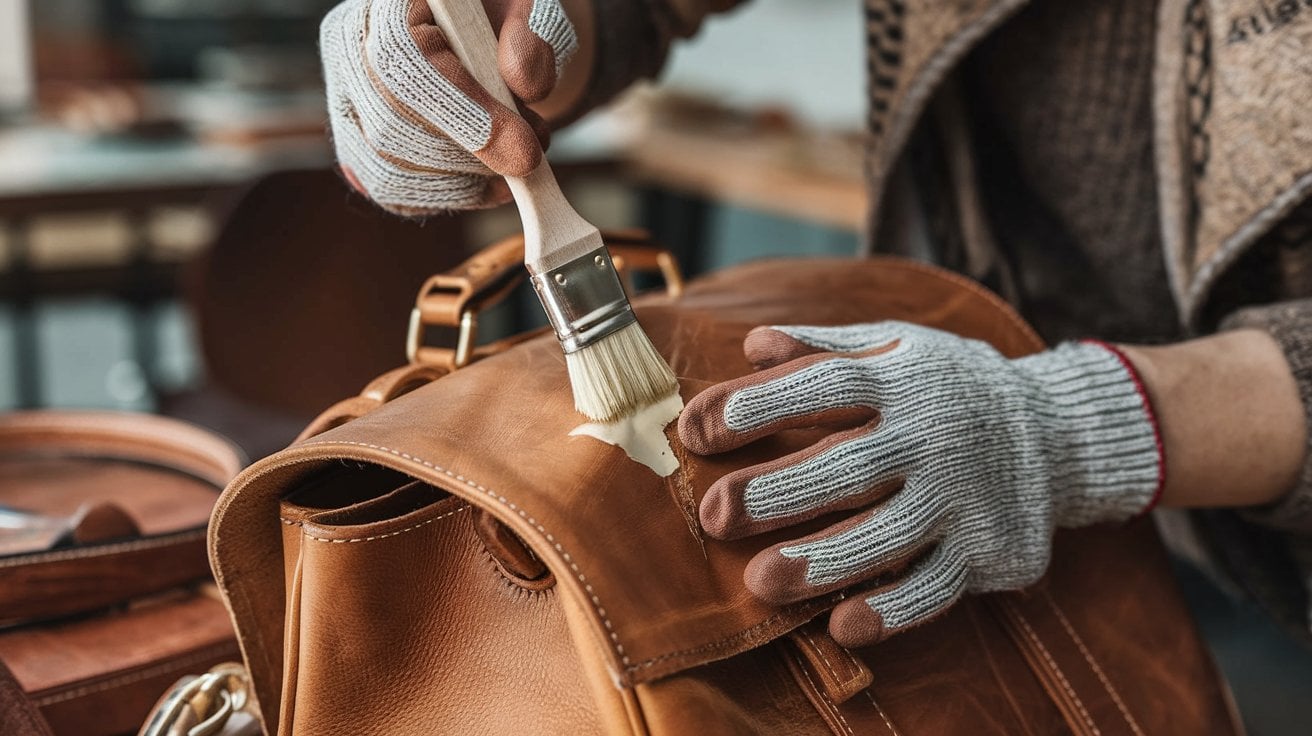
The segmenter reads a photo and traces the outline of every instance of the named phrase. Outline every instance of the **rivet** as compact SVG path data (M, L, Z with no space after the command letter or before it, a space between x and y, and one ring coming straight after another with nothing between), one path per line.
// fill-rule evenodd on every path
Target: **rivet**
M567 280L565 276L561 273L557 273L554 277L555 280L558 285L563 286L565 285Z
M602 255L599 254L594 257L595 264L599 267L605 267L605 261Z

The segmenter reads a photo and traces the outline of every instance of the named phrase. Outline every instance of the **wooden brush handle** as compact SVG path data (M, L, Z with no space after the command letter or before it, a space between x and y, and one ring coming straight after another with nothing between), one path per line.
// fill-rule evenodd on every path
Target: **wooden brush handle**
M581 217L566 200L544 155L538 167L525 178L505 177L519 210L525 237L525 261L531 271L537 273L554 268L595 248L600 242L596 228ZM471 74L489 93L513 112L517 111L516 101L502 78L499 68L497 39L481 0L427 0L435 20L456 55Z

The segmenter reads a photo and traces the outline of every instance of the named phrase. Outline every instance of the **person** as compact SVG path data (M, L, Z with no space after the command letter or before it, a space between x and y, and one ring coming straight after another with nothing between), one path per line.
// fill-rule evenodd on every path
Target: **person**
M793 426L837 426L831 435L808 450L720 478L701 503L701 524L713 537L739 538L844 511L843 520L828 529L763 550L744 577L753 594L781 604L856 585L831 615L830 631L843 645L869 644L938 616L966 593L1022 588L1040 578L1048 562L1054 528L1127 520L1159 506L1192 510L1173 533L1306 638L1310 636L1307 586L1312 579L1312 475L1307 424L1312 401L1312 169L1311 78L1303 72L1312 42L1312 8L1290 2L1268 8L1227 0L972 0L866 0L871 216L869 239L875 251L914 250L1000 290L1056 348L1013 361L981 343L906 323L760 327L746 336L745 353L761 370L692 397L679 422L679 437L694 453L719 453ZM424 0L347 0L325 17L321 37L333 137L344 176L383 208L408 216L492 206L509 199L498 174L524 175L537 164L548 133L660 69L671 43L692 35L707 16L738 4L729 0L485 0L499 42L500 68L521 109L510 111L478 86L449 49Z

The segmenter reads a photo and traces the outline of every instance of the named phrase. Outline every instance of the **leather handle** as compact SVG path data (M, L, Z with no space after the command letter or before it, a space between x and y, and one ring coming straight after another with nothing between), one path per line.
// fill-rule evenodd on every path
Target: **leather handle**
M513 343L519 339L492 348L476 346L478 315L507 297L523 279L524 273L519 264L523 256L525 239L521 236L511 236L484 249L453 269L429 278L421 287L411 314L406 346L406 357L409 362L436 366L450 372ZM601 232L602 240L610 250L617 270L623 280L636 271L659 271L665 280L667 294L674 298L682 294L683 279L676 259L668 250L653 243L647 232L637 229ZM423 343L425 328L430 327L458 328L459 334L455 348L427 348Z
M0 447L9 452L53 450L103 458L116 458L143 462L180 471L220 487L224 486L247 464L242 452L229 442L201 428L172 419L140 414L109 412L51 411L11 412L0 418Z
M298 436L295 441L300 442L327 431L366 414L393 399L441 377L447 372L435 367L423 365L407 365L387 372L370 382L360 394L339 402L317 416Z
M421 286L415 305L425 323L435 325L458 326L466 309L497 301L522 280L524 273L520 267L523 259L523 236L511 236L483 249L449 271L431 277Z
M315 418L297 437L297 443L367 414L387 402L480 358L495 354L537 333L518 335L483 346L476 346L478 314L500 302L523 280L524 272L520 267L524 246L524 236L515 235L501 240L481 250L450 270L430 277L420 288L411 316L406 348L408 365L389 371L370 382L360 394L338 402ZM649 235L640 228L602 232L602 238L611 252L616 269L624 280L638 271L659 271L665 280L667 295L674 299L682 294L684 282L677 261L669 250L653 243ZM457 347L431 347L423 345L423 332L430 326L460 329Z

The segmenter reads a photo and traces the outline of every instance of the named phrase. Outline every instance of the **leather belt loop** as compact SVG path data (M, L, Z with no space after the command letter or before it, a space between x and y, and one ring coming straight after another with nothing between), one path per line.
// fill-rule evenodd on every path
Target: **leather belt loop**
M802 663L808 670L814 682L818 682L828 700L840 705L871 686L874 675L864 663L830 636L822 620L813 620L788 633L789 639L801 656Z

